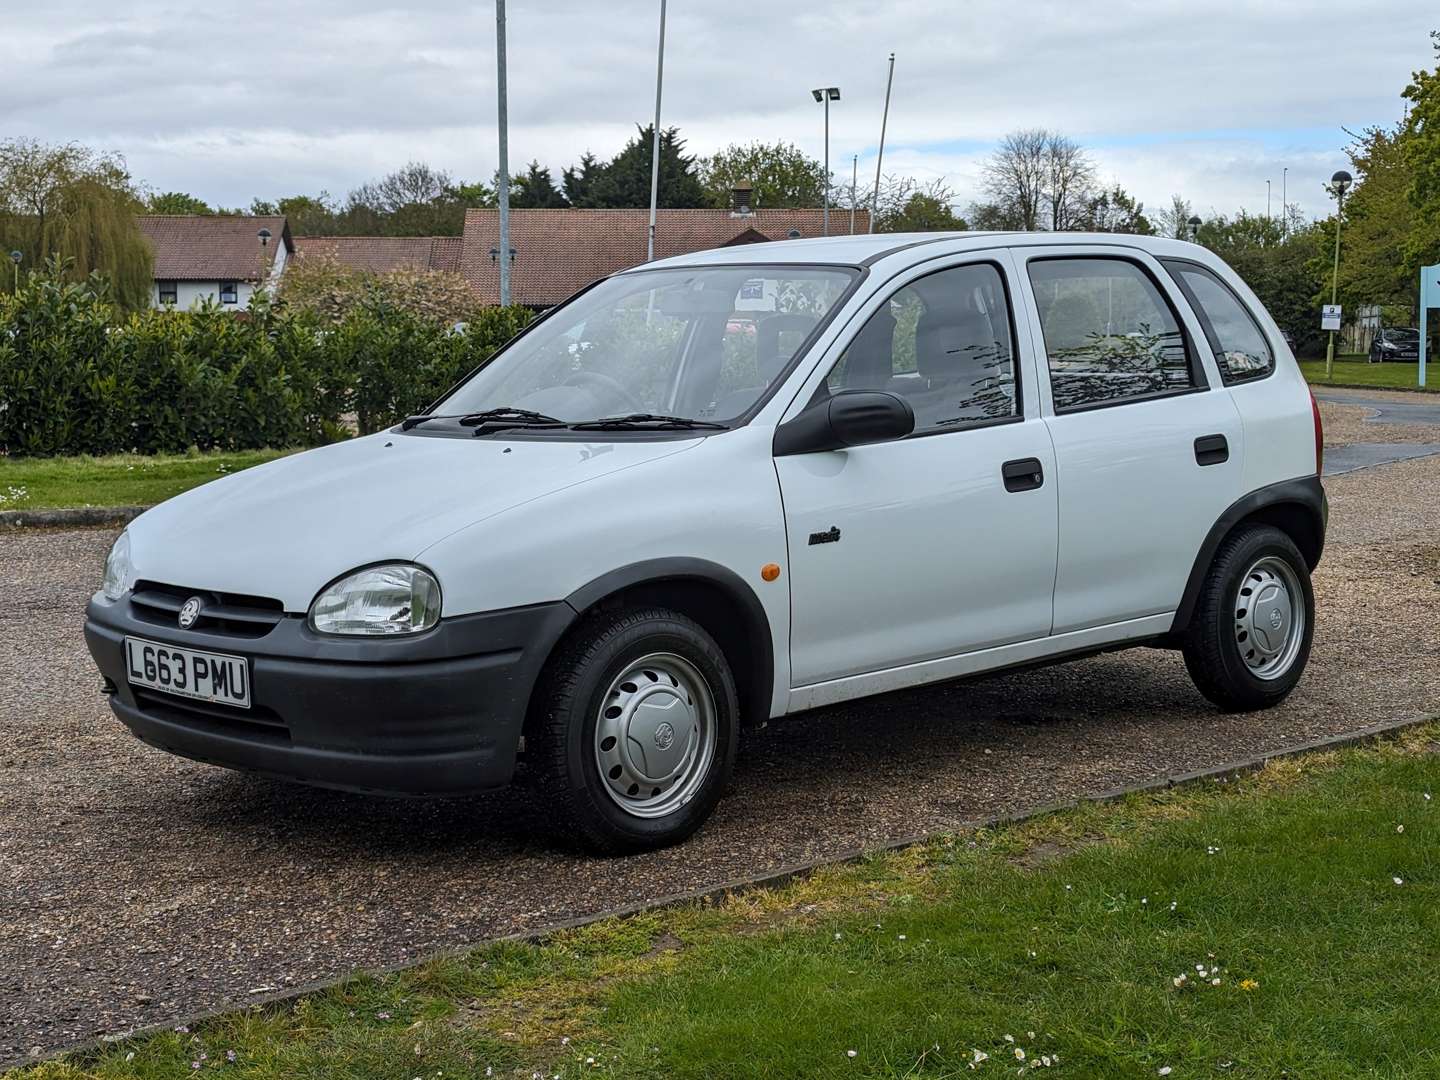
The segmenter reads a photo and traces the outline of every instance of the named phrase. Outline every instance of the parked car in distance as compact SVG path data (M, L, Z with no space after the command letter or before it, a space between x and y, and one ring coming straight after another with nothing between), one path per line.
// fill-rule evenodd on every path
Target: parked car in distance
M1310 652L1315 612L1309 574L1321 557L1326 527L1319 414L1279 329L1243 282L1207 249L1175 240L1115 235L965 233L837 237L728 248L651 263L604 279L543 316L428 411L379 433L277 460L193 490L143 514L116 540L84 629L115 714L148 744L199 760L344 789L430 795L476 791L528 776L556 827L603 852L635 851L684 839L710 815L730 779L742 726L868 695L1133 646L1180 650L1198 691L1225 711L1275 705L1298 683Z
M1383 328L1377 332L1370 345L1368 357L1370 363L1390 361L1419 362L1419 330L1412 328Z

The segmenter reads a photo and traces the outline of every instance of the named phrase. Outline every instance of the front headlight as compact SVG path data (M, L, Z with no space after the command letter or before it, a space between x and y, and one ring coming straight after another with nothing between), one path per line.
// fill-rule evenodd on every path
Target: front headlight
M440 587L435 578L421 567L409 564L388 564L362 569L335 582L320 593L312 604L309 619L311 627L321 633L356 635L388 635L414 633L430 629L438 622L441 605Z
M133 569L130 556L130 544L128 532L122 532L112 547L106 561L101 590L104 596L111 601L118 601L133 584Z

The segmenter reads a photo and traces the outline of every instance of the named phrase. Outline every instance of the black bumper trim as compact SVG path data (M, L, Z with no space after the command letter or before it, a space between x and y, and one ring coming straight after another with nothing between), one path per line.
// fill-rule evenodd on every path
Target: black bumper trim
M130 613L127 597L115 603L96 596L87 608L85 639L101 673L114 687L111 708L136 736L154 746L195 760L342 789L405 795L455 794L503 786L512 778L529 698L550 650L576 617L565 601L447 619L417 640L380 639L336 640L314 635L299 618L286 618L269 635L256 639L159 627ZM128 634L178 646L245 656L251 664L252 704L269 718L262 726L244 713L143 689L139 698L126 679L122 642Z

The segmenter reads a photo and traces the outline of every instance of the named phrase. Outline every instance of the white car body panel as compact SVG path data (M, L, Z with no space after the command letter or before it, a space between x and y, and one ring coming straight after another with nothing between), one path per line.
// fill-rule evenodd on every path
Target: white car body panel
M359 567L383 561L411 561L443 537L512 508L602 476L694 447L696 440L581 443L528 441L523 446L490 439L456 440L382 433L282 458L196 488L147 511L129 525L136 577L161 583L278 598L288 612L305 612L319 590L337 577ZM453 599L442 574L443 616L478 610Z
M1311 419L1302 378L1273 321L1235 275L1209 253L1180 241L1051 233L841 237L729 248L652 263L647 268L767 262L868 265L868 273L746 426L712 435L556 437L504 433L466 439L388 432L288 457L189 492L141 516L130 525L135 576L168 584L279 598L290 613L304 612L325 584L361 566L391 560L420 562L440 579L444 617L555 602L625 566L658 559L699 559L729 569L754 592L768 619L775 652L770 715L1164 634L1207 532L1224 510L1247 491L1315 473ZM1007 268L1024 414L1018 422L776 460L771 451L776 426L797 414L866 316L906 279L976 256ZM1041 251L1053 254L1119 253L1150 266L1186 323L1212 386L1208 391L1055 416L1024 259ZM1224 278L1257 314L1276 354L1276 371L1257 382L1226 388L1185 299L1155 262L1168 256L1202 262ZM1034 492L1005 492L999 481L1003 461L1039 457L1046 482ZM1215 432L1227 436L1230 462L1196 470L1192 440ZM808 533L840 526L842 543L810 546ZM780 563L780 578L765 583L759 570Z

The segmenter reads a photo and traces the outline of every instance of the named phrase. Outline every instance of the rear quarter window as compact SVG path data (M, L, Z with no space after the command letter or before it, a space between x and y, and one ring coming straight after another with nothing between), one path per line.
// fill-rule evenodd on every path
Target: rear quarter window
M1194 263L1165 259L1165 264L1191 304L1215 356L1223 381L1228 384L1266 377L1274 368L1274 353L1252 312L1233 290L1209 269Z

